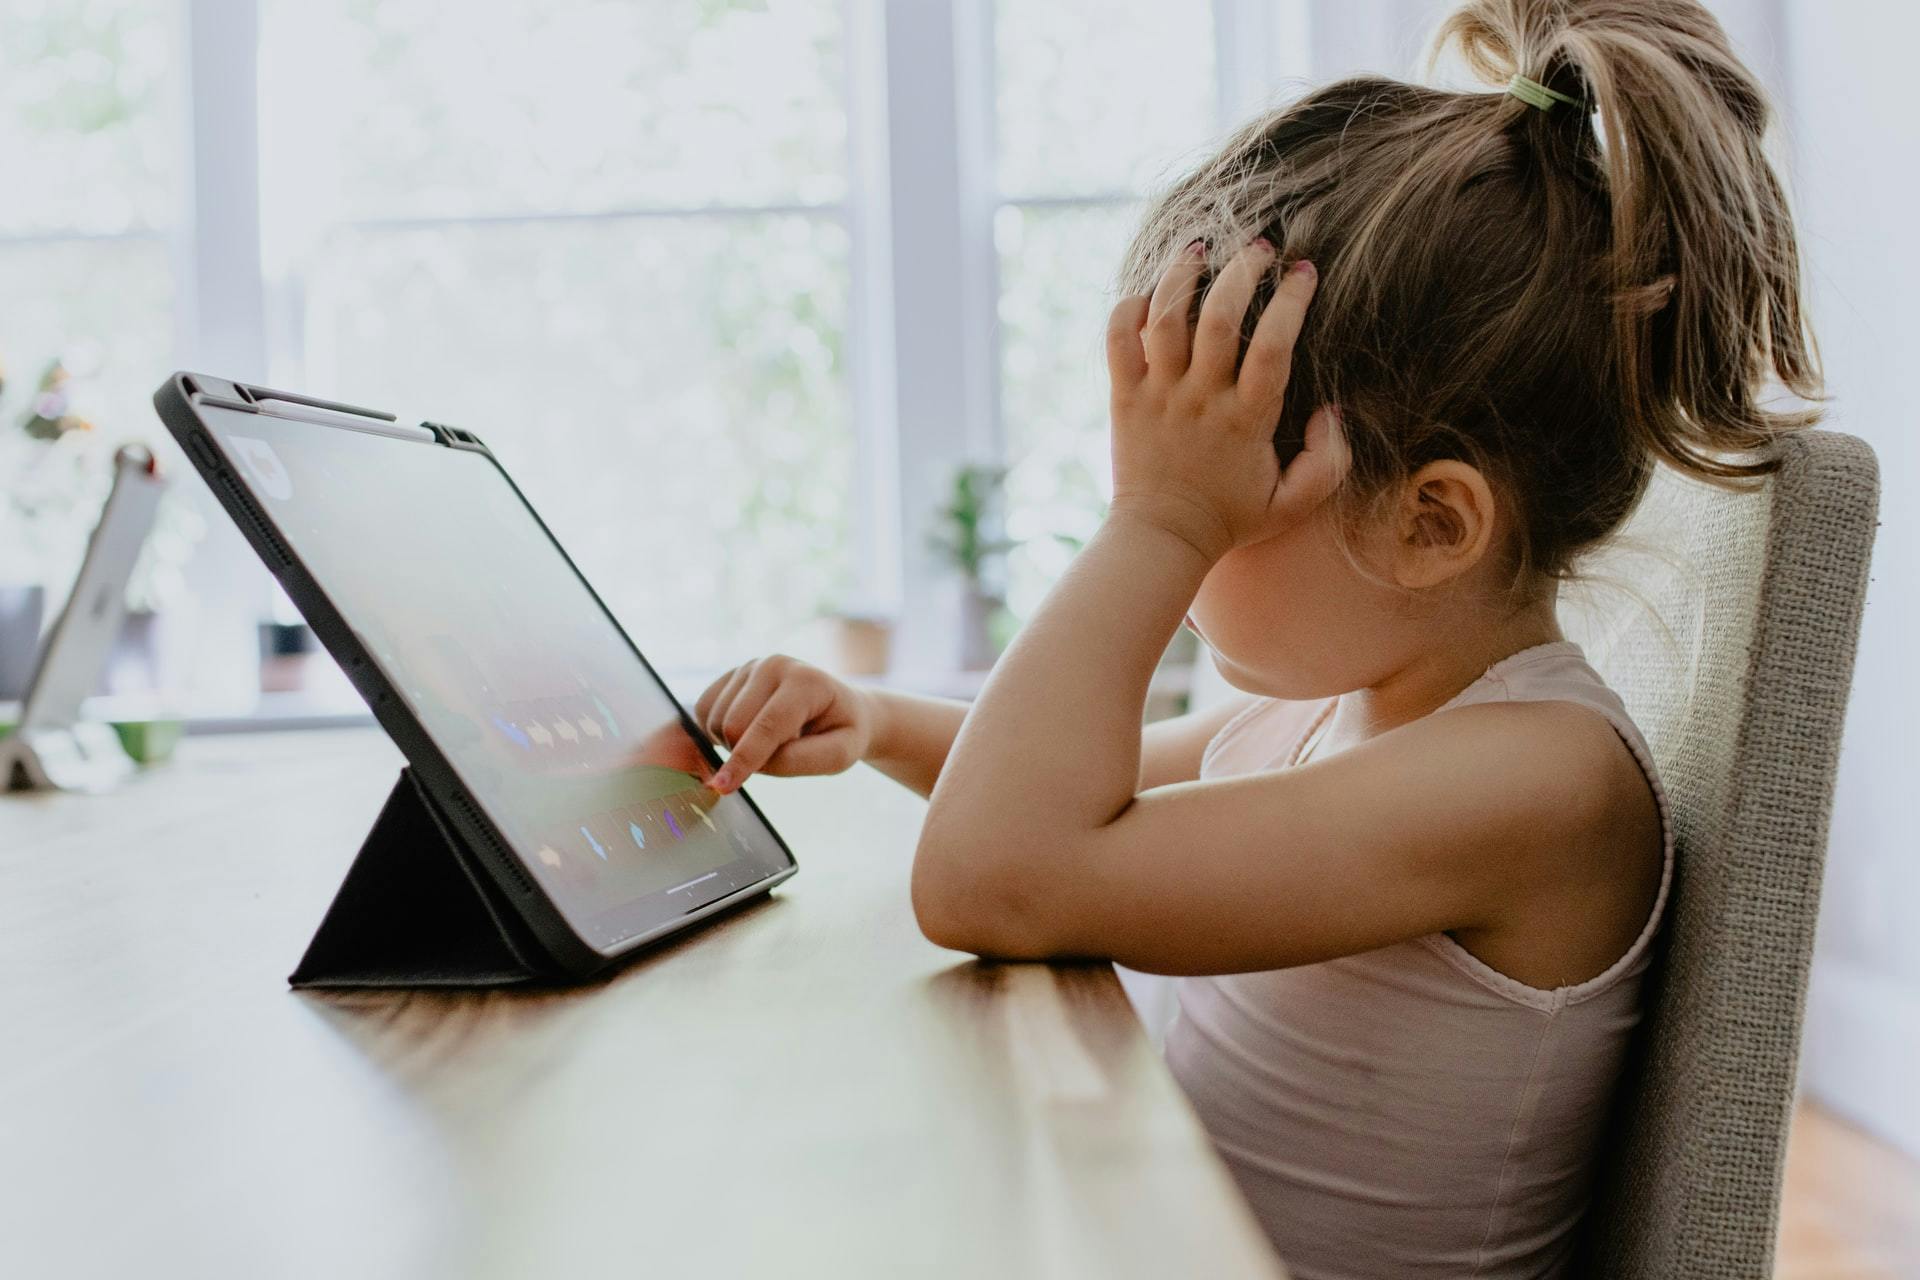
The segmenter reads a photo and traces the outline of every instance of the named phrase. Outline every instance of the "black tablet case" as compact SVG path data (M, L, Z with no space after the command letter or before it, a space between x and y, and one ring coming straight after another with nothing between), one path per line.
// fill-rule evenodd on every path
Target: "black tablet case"
M413 766L403 771L289 983L297 988L493 987L537 983L577 983L633 955L609 962L566 933L543 941L446 815ZM393 425L396 415L289 392L240 385L221 378L176 372L155 392L154 403L163 423L189 453L249 542L295 601L327 649L345 668L390 736L408 759L447 776L440 788L462 795L433 742L404 715L367 654L296 557L209 452L192 396L248 413L264 398ZM492 455L473 434L441 424L421 424L441 445ZM508 851L494 847L503 873L534 893ZM739 906L758 893L711 904L700 916ZM482 816L468 803L468 822L486 839ZM575 949L575 960L555 948L556 940Z
M560 979L538 962L543 950L479 864L465 849L411 769L403 769L300 963L288 980L295 988L383 988L437 986L474 987L515 985Z

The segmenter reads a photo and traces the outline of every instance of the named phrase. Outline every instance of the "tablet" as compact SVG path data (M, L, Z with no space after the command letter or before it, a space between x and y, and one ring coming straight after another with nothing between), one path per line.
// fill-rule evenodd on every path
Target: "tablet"
M114 478L73 587L39 653L14 731L0 739L0 789L106 790L132 771L135 765L109 724L82 717L83 704L98 684L124 620L128 585L159 513L161 500L168 487L148 449L135 445L119 448L113 458Z
M490 452L469 432L194 374L176 374L154 396L162 419L406 757L448 823L563 970L577 976L786 879L797 867L787 847L743 792L720 796L703 784L721 760L712 744L638 651ZM634 564L644 566L647 548L636 544Z

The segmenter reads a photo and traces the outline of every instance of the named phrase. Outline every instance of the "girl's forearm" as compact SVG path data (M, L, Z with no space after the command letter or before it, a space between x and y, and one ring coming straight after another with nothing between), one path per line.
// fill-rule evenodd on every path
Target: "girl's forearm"
M932 794L969 707L965 703L871 688L862 690L871 708L873 728L871 742L863 758L880 772L925 797Z
M1116 509L1002 658L967 718L933 798L921 846L922 860L1005 858L1012 860L1106 826L1131 803L1139 784L1142 715L1154 669L1212 563L1204 551L1158 522Z

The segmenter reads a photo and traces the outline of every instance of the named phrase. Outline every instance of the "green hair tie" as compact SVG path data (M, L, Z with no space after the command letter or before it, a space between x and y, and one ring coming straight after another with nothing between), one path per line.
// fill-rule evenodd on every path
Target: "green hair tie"
M1544 84L1515 72L1508 82L1507 93L1542 111L1551 111L1557 102L1578 106L1579 100L1550 88Z

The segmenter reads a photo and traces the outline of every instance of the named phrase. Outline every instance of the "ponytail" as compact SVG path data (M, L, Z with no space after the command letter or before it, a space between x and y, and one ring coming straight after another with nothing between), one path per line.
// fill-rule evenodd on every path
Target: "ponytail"
M1762 148L1770 113L1763 89L1736 56L1716 19L1695 0L1472 0L1446 20L1436 37L1436 54L1455 45L1475 74L1500 83L1518 73L1584 105L1539 113L1516 97L1507 112L1527 129L1566 128L1561 116L1587 116L1572 127L1592 127L1610 216L1609 271L1621 389L1630 422L1652 452L1686 471L1720 478L1768 470L1765 447L1774 436L1815 421L1817 409L1770 409L1762 402L1770 381L1810 402L1822 395L1818 359L1801 306L1798 256L1787 200Z

